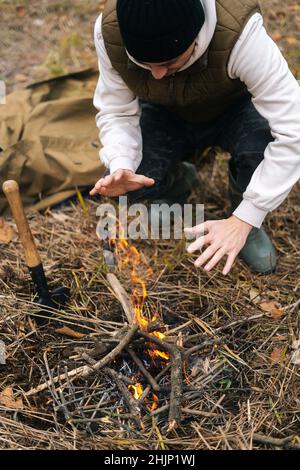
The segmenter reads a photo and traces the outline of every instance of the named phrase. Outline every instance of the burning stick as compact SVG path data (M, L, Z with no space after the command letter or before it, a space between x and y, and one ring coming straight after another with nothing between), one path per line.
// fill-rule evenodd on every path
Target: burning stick
M139 368L142 373L152 387L155 391L159 391L161 389L156 381L146 369L143 363L138 357L135 353L131 348L127 348L127 350L133 360Z
M117 298L121 304L128 321L129 325L133 325L134 323L134 314L132 306L125 290L117 278L113 273L108 273L107 275L107 279Z
M176 428L181 419L181 410L182 388L182 361L181 352L175 345L171 345L167 343L163 342L154 336L138 330L138 335L146 339L150 342L157 344L160 348L166 350L171 356L171 390L170 399L169 422L169 430Z

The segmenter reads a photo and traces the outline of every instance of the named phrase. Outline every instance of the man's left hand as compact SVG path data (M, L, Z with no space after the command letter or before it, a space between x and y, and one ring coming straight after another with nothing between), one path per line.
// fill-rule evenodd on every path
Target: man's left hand
M248 236L253 226L233 215L228 218L216 221L207 221L200 225L185 229L185 233L197 234L201 233L202 235L189 245L188 250L191 253L201 248L206 245L209 245L195 262L195 266L199 267L205 264L204 269L209 272L224 256L228 257L222 272L224 276L227 275L231 268L238 254L245 244Z

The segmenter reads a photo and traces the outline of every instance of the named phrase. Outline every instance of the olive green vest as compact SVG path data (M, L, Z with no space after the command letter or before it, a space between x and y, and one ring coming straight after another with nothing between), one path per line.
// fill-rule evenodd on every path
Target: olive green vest
M119 29L116 12L116 0L108 0L102 18L102 32L106 50L113 66L134 94L147 102L163 105L188 122L197 123L208 123L216 119L222 114L238 99L248 93L246 86L238 79L233 80L229 78L227 71L227 65L232 50L250 17L256 12L261 12L259 0L216 0L217 16L217 23L215 32L207 50L195 63L185 70L174 75L158 80L153 78L149 70L145 70L132 62L127 55Z

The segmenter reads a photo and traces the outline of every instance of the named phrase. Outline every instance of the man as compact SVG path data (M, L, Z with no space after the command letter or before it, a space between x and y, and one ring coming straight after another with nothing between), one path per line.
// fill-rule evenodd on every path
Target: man
M230 270L238 253L254 272L265 274L274 272L276 265L276 253L269 237L261 226L266 215L282 203L300 176L300 89L280 51L265 30L258 0L108 0L104 13L98 17L95 27L95 44L99 60L100 75L94 98L94 105L99 111L96 118L103 147L100 156L110 173L98 181L90 194L100 194L111 197L127 194L132 199L165 200L169 202L184 202L191 191L195 178L194 166L182 160L189 151L216 144L232 155L228 167L231 215L223 220L207 221L191 231L202 234L189 248L190 252L206 247L194 264L209 271L223 258L228 257L222 272L225 276Z

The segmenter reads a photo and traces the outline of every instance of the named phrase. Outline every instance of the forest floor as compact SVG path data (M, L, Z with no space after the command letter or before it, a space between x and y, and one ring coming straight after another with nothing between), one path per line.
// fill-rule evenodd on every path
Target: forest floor
M0 242L0 449L255 449L296 448L300 445L299 352L300 319L299 296L300 239L299 234L300 210L300 187L296 185L285 202L267 217L264 226L271 236L279 258L277 272L267 276L254 275L239 258L227 277L223 277L220 267L208 273L193 267L194 256L187 255L183 241L136 241L128 247L119 246L115 253L118 260L115 274L132 300L142 282L132 283L132 269L146 285L148 295L143 300L143 315L150 321L156 314L166 344L176 347L183 357L182 415L177 427L170 426L169 405L173 405L172 391L173 383L168 370L169 358L155 358L147 351L154 348L140 336L133 339L131 346L154 376L162 371L159 391L151 392L139 404L138 420L128 408L126 392L121 393L117 382L105 368L82 377L72 378L62 375L87 364L86 354L98 361L114 348L125 335L123 310L110 284L101 244L96 235L96 202L85 201L30 216L30 222L51 288L64 284L70 288L71 297L63 313L53 312L54 321L43 326L37 325L38 309L33 303L34 295L13 221L7 221L13 234L8 243ZM93 27L102 3L89 0L61 1L0 1L1 25L0 79L5 81L8 93L40 80L97 65L93 41ZM300 80L300 8L298 2L269 0L263 2L268 30L283 52L295 76ZM199 184L190 201L205 203L207 218L225 218L228 207L226 164L228 156L221 153L215 158L205 158L199 166ZM108 364L111 369L122 373L121 380L130 395L137 384L147 389L147 382L126 348ZM46 384L42 391L36 387ZM1 348L6 350L5 361Z

